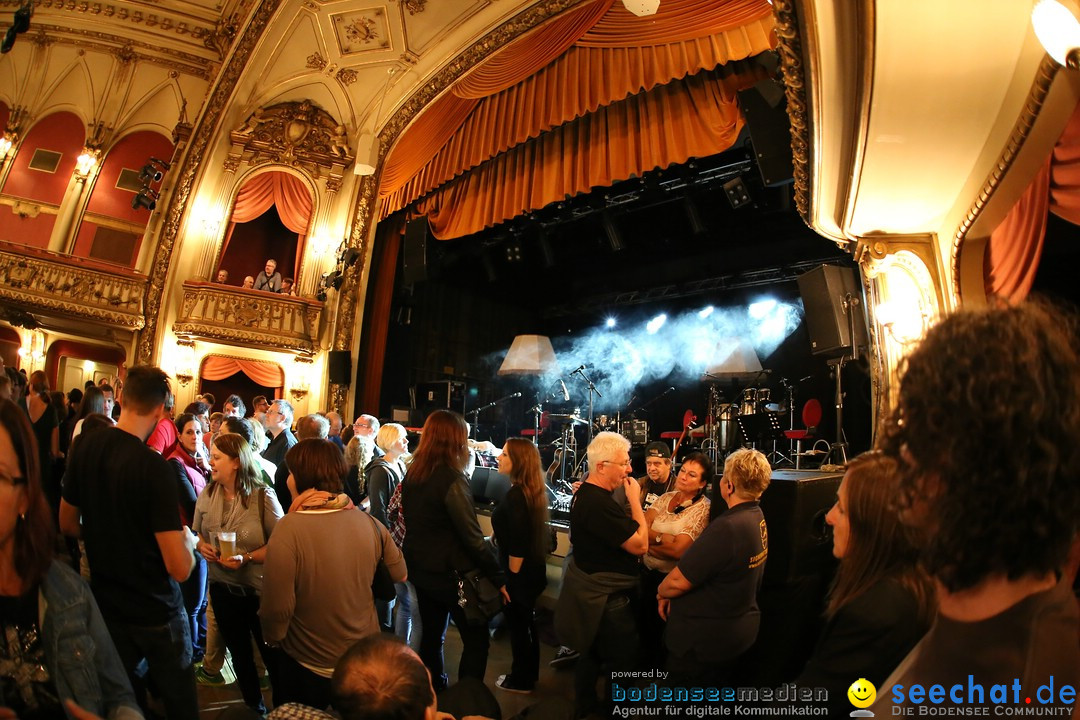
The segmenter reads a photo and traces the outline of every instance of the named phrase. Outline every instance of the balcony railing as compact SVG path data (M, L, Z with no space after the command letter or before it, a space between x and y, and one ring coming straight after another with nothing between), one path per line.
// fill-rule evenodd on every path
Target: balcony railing
M314 353L318 346L319 324L323 303L311 299L282 295L208 282L186 281L183 287L184 293L181 311L172 329L177 335L211 339L246 347L257 346Z
M58 313L79 319L93 319L135 330L145 327L144 302L148 278L127 268L51 252L0 240L0 297L25 310Z

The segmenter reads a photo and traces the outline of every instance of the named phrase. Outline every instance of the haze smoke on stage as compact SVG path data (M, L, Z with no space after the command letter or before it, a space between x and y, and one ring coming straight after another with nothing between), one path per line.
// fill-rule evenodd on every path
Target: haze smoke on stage
M670 314L659 328L650 316L637 321L619 320L617 327L600 326L578 335L552 339L564 378L578 365L587 365L586 373L604 396L596 405L605 410L621 409L641 386L653 382L699 382L706 368L715 361L733 352L738 344L752 345L762 363L802 323L803 309L800 302L785 303L768 298L748 306L716 308L708 314L696 309L677 315ZM567 380L574 403L587 403L585 383L579 375ZM535 391L542 393L558 380L558 374L538 379Z

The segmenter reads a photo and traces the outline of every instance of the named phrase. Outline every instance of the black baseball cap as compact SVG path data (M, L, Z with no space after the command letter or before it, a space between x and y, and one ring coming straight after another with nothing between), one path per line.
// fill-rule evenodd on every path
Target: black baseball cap
M657 441L648 444L645 449L645 458L658 458L670 459L671 453L667 443Z

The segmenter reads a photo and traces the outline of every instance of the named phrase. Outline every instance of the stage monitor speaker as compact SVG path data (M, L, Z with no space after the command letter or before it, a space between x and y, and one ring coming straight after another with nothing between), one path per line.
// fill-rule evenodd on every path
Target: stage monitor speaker
M859 300L858 305L848 307L853 313L855 336L859 347L866 347L868 343L863 299L854 270L834 265L822 265L799 276L797 282L803 301L812 354L838 356L850 354L852 348L851 327L845 306L845 297L850 296Z
M790 127L783 88L771 79L765 78L753 87L738 93L738 103L746 121L760 174L766 186L775 186L791 182L793 178L793 165Z
M403 254L403 284L407 286L427 279L427 255L426 251L429 233L428 221L426 217L421 217L410 221L406 224Z
M439 409L447 409L464 415L465 399L465 383L458 381L439 381L426 383L417 383L415 390L416 406L423 420L434 410Z
M482 504L486 503L497 505L504 499L510 488L511 481L509 476L500 473L495 469L478 466L474 470L470 482L470 486L475 502Z
M330 382L340 385L351 385L352 381L352 376L351 359L349 351L343 350L333 350L328 352L328 374Z
M833 564L831 531L824 519L834 503L843 474L777 470L773 472L770 484L760 500L767 527L769 547L763 582L767 584L787 583L802 577L831 572Z

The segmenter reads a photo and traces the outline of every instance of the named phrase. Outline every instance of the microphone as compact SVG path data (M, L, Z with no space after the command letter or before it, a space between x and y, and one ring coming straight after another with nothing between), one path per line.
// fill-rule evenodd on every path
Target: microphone
M564 381L560 378L559 380L564 398L564 401L568 402L570 400L570 396L566 385Z
M583 364L570 373L572 375L580 372L588 368L586 364Z
M516 392L508 396L508 398L514 398L521 397L523 393L519 392Z

